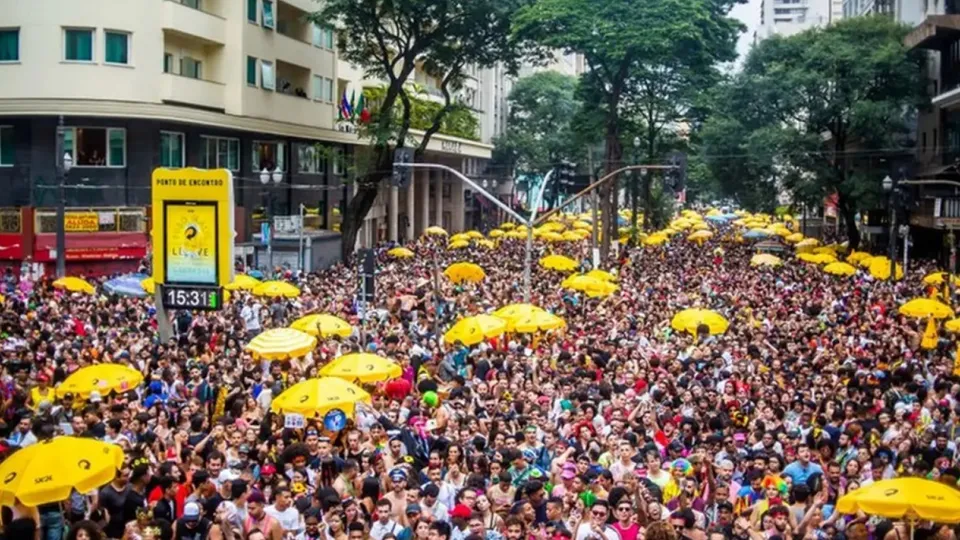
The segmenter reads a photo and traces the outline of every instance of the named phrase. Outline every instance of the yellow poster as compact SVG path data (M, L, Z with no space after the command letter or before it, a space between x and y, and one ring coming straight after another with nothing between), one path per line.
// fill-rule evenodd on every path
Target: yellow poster
M217 207L214 203L190 202L166 202L164 206L166 227L166 258L166 279L168 283L217 285Z
M95 212L65 212L65 232L99 232L99 215Z

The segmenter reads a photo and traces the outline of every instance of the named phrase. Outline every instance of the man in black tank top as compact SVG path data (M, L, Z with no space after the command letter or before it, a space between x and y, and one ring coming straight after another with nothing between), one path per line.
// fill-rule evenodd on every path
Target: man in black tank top
M199 503L191 502L185 505L182 517L175 522L173 540L205 540L208 536L212 524L210 520L202 517Z

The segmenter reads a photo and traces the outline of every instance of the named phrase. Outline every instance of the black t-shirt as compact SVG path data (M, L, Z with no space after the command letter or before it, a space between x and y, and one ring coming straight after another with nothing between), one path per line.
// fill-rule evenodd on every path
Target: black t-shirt
M126 522L125 517L125 508L127 496L131 490L127 485L119 492L113 485L109 484L100 490L99 497L99 506L106 510L110 516L104 531L109 538L122 538Z
M136 520L138 510L142 511L147 508L146 497L142 494L131 488L128 488L124 508L124 523Z
M212 524L210 520L202 518L197 522L195 527L188 527L187 523L182 518L176 521L176 533L173 540L206 540Z

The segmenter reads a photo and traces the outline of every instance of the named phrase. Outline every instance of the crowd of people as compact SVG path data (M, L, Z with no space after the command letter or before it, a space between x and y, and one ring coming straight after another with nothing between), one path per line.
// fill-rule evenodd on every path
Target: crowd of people
M3 509L4 536L13 539L420 540L907 539L907 524L835 510L838 497L881 479L915 475L956 485L960 387L954 373L954 345L946 332L932 351L919 348L924 324L897 315L899 303L927 293L920 279L930 267L912 266L901 281L877 281L865 273L839 278L790 257L778 268L751 268L752 243L685 242L680 235L664 246L626 248L601 266L617 275L619 291L597 300L559 286L565 274L534 267L530 302L565 319L565 330L534 334L508 334L471 347L443 342L442 335L457 319L523 300L524 241L452 251L437 237L406 244L417 256L396 260L379 248L375 304L357 309L358 269L343 264L311 275L287 275L302 290L299 298L259 298L240 291L222 311L176 314L172 340L159 341L151 299L61 292L40 281L27 293L10 283L2 314L2 428L8 453L58 435L92 437L123 447L126 460L114 479L102 488L34 508L18 503ZM403 367L402 380L366 386L372 397L336 433L314 418L301 428L285 427L284 416L270 411L271 399L340 355L360 351L383 355ZM260 361L243 349L253 336L311 313L328 313L347 319L356 329L350 338L321 339L313 353L289 360ZM107 361L127 364L144 373L144 385L123 393L76 398L53 389L80 367ZM693 335L670 328L672 314L691 306L716 310L731 322L723 335ZM479 284L454 284L435 274L450 262L469 260L483 266L487 277ZM536 244L537 255L563 251L588 267L589 243ZM917 537L956 538L948 525L918 523Z

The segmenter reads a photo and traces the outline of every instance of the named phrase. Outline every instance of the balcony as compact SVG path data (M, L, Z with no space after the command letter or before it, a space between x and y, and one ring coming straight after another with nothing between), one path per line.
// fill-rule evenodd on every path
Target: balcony
M312 39L312 24L304 20L309 14L305 11L300 9L289 3L282 1L277 2L276 31L281 34L292 39L308 44L310 44Z
M225 110L225 84L168 73L163 73L161 80L161 100L167 103L181 104L221 111Z
M165 33L173 33L182 35L187 39L196 39L208 44L224 45L226 41L226 23L225 19L213 13L205 11L202 8L208 4L220 4L209 0L205 3L198 4L201 9L190 7L191 3L182 3L178 0L165 0L163 3L161 27Z
M333 128L334 109L332 104L318 102L298 96L293 93L274 92L252 87L244 87L243 92L243 115L294 124L329 129Z

